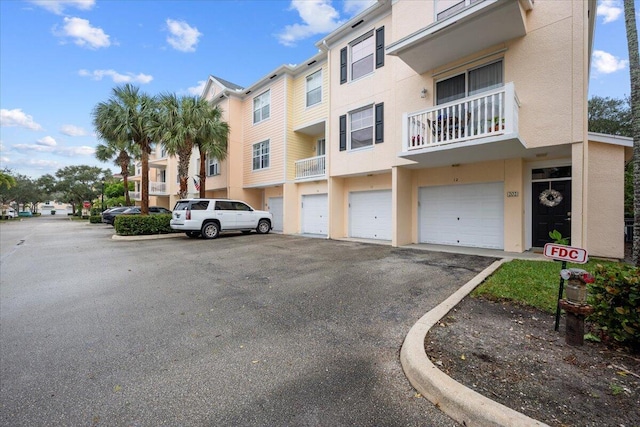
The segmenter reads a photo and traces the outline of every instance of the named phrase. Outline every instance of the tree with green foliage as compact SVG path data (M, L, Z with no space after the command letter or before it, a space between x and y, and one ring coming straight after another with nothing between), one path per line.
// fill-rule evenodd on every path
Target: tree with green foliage
M622 99L595 96L588 100L588 127L590 132L631 137L632 131L630 98Z
M84 201L90 201L98 198L101 194L101 180L106 176L110 176L112 171L84 165L78 166L68 166L57 171L55 175L57 179L54 187L56 191L60 196L59 201L72 205L72 213L75 214L77 209L82 206Z
M38 185L36 181L27 176L19 174L13 176L15 184L5 192L3 197L5 197L13 202L18 206L18 210L25 211L28 209L33 213L37 213L37 205L46 199L46 192Z
M130 140L112 140L104 139L105 143L97 145L95 154L97 159L103 162L112 160L115 165L120 167L120 173L123 180L123 184L125 203L127 206L131 205L128 182L129 170L133 160L139 158L139 146L135 144ZM101 116L106 114L110 114L109 108L104 104L99 104L95 111L96 116L95 121L103 123L108 120Z
M220 161L224 160L227 155L228 137L230 129L227 122L222 121L222 109L218 106L212 107L205 99L199 99L198 104L202 111L203 123L201 127L201 131L196 137L194 143L198 148L200 157L199 176L199 181L200 185L199 194L199 198L205 198L206 186L207 159L214 158Z
M112 97L108 101L97 104L93 111L93 122L98 136L105 141L133 141L139 151L141 160L141 214L148 214L149 194L149 155L151 151L152 137L151 127L157 114L157 102L154 98L144 93L140 92L139 88L132 85L128 84L113 89Z
M631 99L632 130L631 135L633 139L634 165L634 232L632 258L635 265L640 267L640 58L638 48L638 39L636 23L636 16L634 0L624 0L625 24L626 28L629 60L631 91L630 101Z
M105 202L106 207L123 206L130 206L130 202L128 202L125 198L126 191L125 193L124 181L119 180L115 181L114 180L105 182L104 192ZM128 186L128 191L134 191L134 183L129 181L127 184Z
M5 205L12 200L11 199L8 193L10 189L16 185L16 181L11 172L8 168L4 168L0 173L0 216L3 217L6 215Z

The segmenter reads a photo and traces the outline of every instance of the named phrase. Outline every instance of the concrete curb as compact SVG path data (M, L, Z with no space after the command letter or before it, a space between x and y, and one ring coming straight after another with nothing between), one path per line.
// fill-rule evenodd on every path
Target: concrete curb
M116 234L112 235L112 240L126 240L130 241L135 240L146 240L165 239L177 237L185 237L184 233L169 233L167 234L141 235L137 236L122 236Z
M476 287L505 262L511 259L505 258L493 263L439 305L424 315L410 330L404 341L400 356L402 366L406 376L415 389L449 416L461 424L468 427L477 426L503 426L507 427L524 426L549 426L492 400L468 388L457 382L438 369L429 359L424 348L424 342L426 335L431 328Z

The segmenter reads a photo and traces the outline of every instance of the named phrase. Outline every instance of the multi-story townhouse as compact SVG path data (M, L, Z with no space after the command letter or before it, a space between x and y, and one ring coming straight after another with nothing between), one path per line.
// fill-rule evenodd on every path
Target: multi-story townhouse
M175 182L177 179L177 163L175 159L167 154L166 150L161 145L154 145L149 157L149 206L161 206L171 210L172 203L171 194L177 193L177 187L171 185L171 177ZM130 192L130 197L133 202L140 202L141 196L142 166L140 162L136 162L134 168L134 175L129 177L129 181L134 182L134 191Z
M271 211L274 219L273 230L288 233L309 233L326 235L328 225L326 208L327 184L325 153L325 131L328 114L328 76L326 60L326 53L321 52L297 66L283 65L246 89L235 86L229 91L229 83L219 78L210 78L202 96L221 106L231 130L228 148L228 158L221 163L222 176L212 187L208 177L207 188L219 188L220 192L209 196L243 199L253 206ZM324 198L324 209L312 209L313 203L319 198Z
M595 16L595 1L472 0L396 1L379 0L376 4L317 43L328 48L330 81L329 182L330 234L332 238L355 237L390 240L394 246L419 243L483 247L519 252L548 243L550 231L557 229L575 245L587 248L594 255L623 258L623 170L629 142L587 134L587 96L590 58Z
M239 198L273 213L275 231L320 235L332 238L360 238L390 241L393 246L421 243L491 248L518 253L550 242L549 231L557 230L594 255L623 258L623 221L624 163L631 158L630 139L587 133L587 96L592 39L594 33L595 1L471 0L380 1L316 43L321 52L298 66L283 65L246 89L219 78L210 77L202 96L221 107L231 130L226 160L209 159L207 166L207 197ZM156 150L152 159L151 183L167 183L150 192L154 204L171 207L177 192L177 162ZM200 155L194 150L190 174L197 175ZM190 196L198 196L194 185L190 182Z

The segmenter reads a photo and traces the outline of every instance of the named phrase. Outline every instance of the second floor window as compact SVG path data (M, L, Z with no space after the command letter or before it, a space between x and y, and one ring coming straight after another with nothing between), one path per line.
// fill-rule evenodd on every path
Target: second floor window
M466 97L475 95L482 92L497 88L503 85L503 65L501 60L472 69L452 77L436 82L436 104L442 104Z
M356 150L368 147L384 142L384 103L374 104L350 112L339 117L339 147L340 151L351 150Z
M253 123L255 124L267 119L270 117L270 91L267 91L262 94L255 97L253 101Z
M208 164L207 168L208 168L207 172L208 176L220 175L219 168L219 166L218 159L214 158L210 158L212 159L208 159Z
M318 103L322 102L322 73L320 69L314 73L306 77L306 106L309 107Z
M253 145L253 170L257 170L264 169L269 167L269 141L267 140Z
M384 27L380 27L365 34L351 42L348 46L340 50L340 84L355 80L372 73L376 69L384 66Z

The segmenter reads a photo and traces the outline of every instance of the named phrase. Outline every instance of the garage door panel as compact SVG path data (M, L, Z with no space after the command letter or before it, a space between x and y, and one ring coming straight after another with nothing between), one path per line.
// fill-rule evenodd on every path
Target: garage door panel
M302 195L302 217L301 232L305 234L313 234L328 235L328 201L327 194L316 194L314 195Z
M479 247L502 249L504 245L503 229L504 225L504 214L503 183L487 183L451 186L424 187L419 189L419 241L425 243Z
M392 199L390 190L382 190L378 191L373 191L351 192L349 195L349 237L385 240L391 240L392 236L391 216L392 212Z

